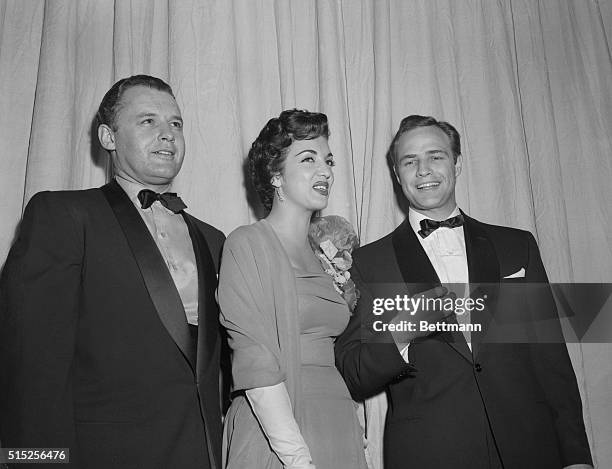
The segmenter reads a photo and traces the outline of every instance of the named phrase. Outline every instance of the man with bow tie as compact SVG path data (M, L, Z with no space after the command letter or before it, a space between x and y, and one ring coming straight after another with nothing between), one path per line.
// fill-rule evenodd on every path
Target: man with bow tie
M413 115L403 119L388 154L396 178L409 204L408 217L393 233L355 251L351 275L362 295L348 327L336 342L336 361L354 398L362 400L386 388L389 402L384 437L385 469L448 469L589 468L592 463L583 421L581 402L576 380L562 336L537 244L530 232L482 223L464 214L456 205L455 184L462 167L460 137L454 126L431 117ZM479 300L486 306L446 318L449 328L408 330L373 327L373 304L380 305L385 297L436 297L442 301ZM388 325L439 321L444 312L437 310L391 311L386 316ZM526 332L524 336L499 335L492 340L491 330L510 316L510 324L517 314L523 319L529 306L539 321L515 320ZM544 323L549 343L539 343L529 331ZM504 295L510 282L520 282L519 295Z
M79 191L43 192L34 196L27 206L18 237L8 257L1 281L0 357L0 438L4 447L69 448L72 468L220 468L221 424L219 382L220 338L215 294L219 258L224 237L220 231L184 212L186 205L169 189L182 164L185 152L182 115L169 85L157 78L139 74L119 81L105 95L98 111L98 139L113 160L114 180L101 188Z

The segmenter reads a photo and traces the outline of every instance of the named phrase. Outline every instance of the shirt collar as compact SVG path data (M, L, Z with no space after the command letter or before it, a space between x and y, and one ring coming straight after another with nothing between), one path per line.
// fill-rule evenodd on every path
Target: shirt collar
M126 193L132 202L138 209L142 210L140 201L138 199L138 195L141 190L145 189L149 189L149 187L134 181L132 181L118 175L115 175L115 180ZM170 185L166 188L167 189L161 192L168 192L170 189Z
M430 218L425 215L418 212L411 207L409 207L408 218L410 225L416 234L421 229L420 222L425 219ZM455 209L451 212L447 218L451 218L460 214L460 211L457 205Z

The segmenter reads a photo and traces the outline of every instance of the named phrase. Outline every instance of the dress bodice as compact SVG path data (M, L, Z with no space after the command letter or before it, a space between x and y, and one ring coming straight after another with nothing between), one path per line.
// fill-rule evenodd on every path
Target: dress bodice
M298 299L298 310L300 330L301 356L303 365L310 365L333 366L334 362L333 344L334 340L345 328L348 322L350 315L349 309L343 299L335 289L330 276L323 272L307 272L296 268L296 287Z

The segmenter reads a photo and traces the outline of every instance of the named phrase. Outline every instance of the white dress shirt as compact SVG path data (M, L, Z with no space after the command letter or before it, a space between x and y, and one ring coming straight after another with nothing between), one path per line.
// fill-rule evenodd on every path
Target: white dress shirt
M116 182L121 186L137 209L155 242L167 266L178 292L184 307L187 322L192 325L198 325L198 277L197 266L191 238L186 224L181 214L176 214L162 205L159 201L155 201L149 208L143 210L137 194L147 187L116 175Z
M429 236L423 238L417 233L421 229L420 222L428 217L410 208L408 216L410 224L434 268L440 280L444 284L458 284L467 285L469 280L467 258L463 226L455 228L441 227L432 232ZM458 206L454 210L447 218L451 218L460 214ZM455 291L456 295L463 297L465 294L465 290L459 292Z
M464 231L462 226L454 228L444 227L439 228L423 239L417 232L421 230L420 221L429 218L409 207L408 220L442 284L456 294L458 298L467 298L469 294L469 276ZM459 323L470 324L469 313L456 316ZM408 353L409 345L402 347L400 352L405 361L408 362ZM447 218L451 218L460 214L458 207L456 207ZM471 351L471 342L468 335L466 340Z

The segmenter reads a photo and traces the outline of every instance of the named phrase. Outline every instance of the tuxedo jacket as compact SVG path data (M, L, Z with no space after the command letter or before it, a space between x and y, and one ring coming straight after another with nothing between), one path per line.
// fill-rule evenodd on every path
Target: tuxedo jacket
M410 343L409 361L417 370L411 371L400 355L389 333L373 333L372 301L394 293L413 295L441 282L407 219L391 234L355 251L352 275L362 296L346 330L336 341L336 362L354 398L362 399L387 388L389 403L384 438L385 469L416 468L485 468L489 467L555 469L578 463L592 463L584 427L580 395L556 314L546 275L535 240L529 232L481 223L465 215L464 229L470 285L481 285L481 290L471 294L487 298L483 312L472 311L472 323L482 324L484 333L500 321L499 315L522 315L529 306L536 305L548 325L545 333L558 337L557 343L538 343L538 339L483 340L484 335L472 333L472 352L461 332L441 332ZM510 282L544 286L545 296L525 303L525 295L510 295L515 302L508 308L508 298L500 298ZM506 278L518 272L525 273L524 278Z
M4 447L69 448L72 468L220 468L221 422L219 392L219 368L220 338L215 293L219 258L224 237L220 231L183 212L196 255L199 286L199 325L196 332L187 324L181 299L159 250L136 208L115 181L101 188L81 191L45 192L35 195L27 206L17 239L10 252L1 278L0 343L0 439Z

